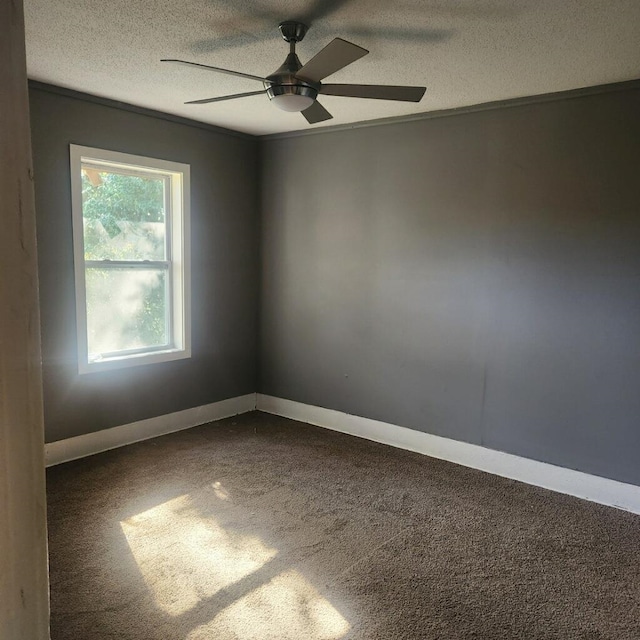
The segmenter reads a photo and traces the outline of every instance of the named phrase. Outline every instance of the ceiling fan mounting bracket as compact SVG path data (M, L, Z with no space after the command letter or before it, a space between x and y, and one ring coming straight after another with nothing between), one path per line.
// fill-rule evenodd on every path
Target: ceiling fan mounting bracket
M280 23L278 27L284 40L289 43L294 43L301 42L306 34L308 29L308 26L302 23L295 21L285 21Z

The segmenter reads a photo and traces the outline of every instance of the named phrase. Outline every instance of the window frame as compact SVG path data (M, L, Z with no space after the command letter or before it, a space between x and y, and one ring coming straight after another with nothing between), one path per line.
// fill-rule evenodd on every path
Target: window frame
M74 273L76 300L76 331L78 354L78 370L81 374L183 359L191 357L191 316L190 231L190 165L181 163L79 145L71 144L70 149L72 223L73 228ZM87 164L103 170L113 169L119 173L128 173L138 176L140 172L162 176L170 183L170 189L165 189L167 201L165 211L165 243L166 251L165 260L85 260L82 197L82 167ZM86 268L104 267L108 269L129 268L164 268L168 274L165 280L169 341L168 345L138 348L102 354L101 360L89 360L86 291Z

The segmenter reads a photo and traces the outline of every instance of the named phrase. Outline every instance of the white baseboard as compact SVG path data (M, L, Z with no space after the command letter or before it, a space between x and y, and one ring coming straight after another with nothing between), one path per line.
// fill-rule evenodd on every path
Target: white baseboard
M261 394L257 394L257 410L281 416L441 459L561 493L635 513L640 515L640 487L494 450L382 422L323 408Z
M256 393L245 395L144 420L45 444L45 459L47 467L116 448L129 444L189 428L235 415L255 410L256 406Z
M261 394L249 394L218 402L46 444L45 449L46 466L51 466L123 446L257 409L262 411L419 453L561 493L635 513L640 515L640 487L482 447L358 416Z

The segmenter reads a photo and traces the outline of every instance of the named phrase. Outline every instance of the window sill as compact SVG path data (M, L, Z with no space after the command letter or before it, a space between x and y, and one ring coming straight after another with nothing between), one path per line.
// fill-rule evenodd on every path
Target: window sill
M135 354L123 356L117 356L89 362L79 362L79 374L88 374L97 372L115 370L119 369L184 359L192 357L189 349L168 349L166 350Z

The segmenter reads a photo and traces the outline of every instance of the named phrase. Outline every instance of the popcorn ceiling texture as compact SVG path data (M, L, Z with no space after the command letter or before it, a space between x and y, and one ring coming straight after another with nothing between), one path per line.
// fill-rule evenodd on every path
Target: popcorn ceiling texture
M337 35L370 50L369 55L330 77L330 82L427 85L427 94L419 104L322 96L321 102L335 117L314 127L321 127L465 106L633 79L640 77L640 2L633 0L412 0L390 3L385 0L237 0L114 0L98 3L87 0L25 0L28 72L33 79L257 135L309 128L302 115L281 112L269 104L266 95L207 105L183 105L185 101L261 89L259 82L202 70L162 64L160 58L174 57L266 76L281 64L288 50L276 27L284 19L303 19L312 27L298 50L303 63Z

